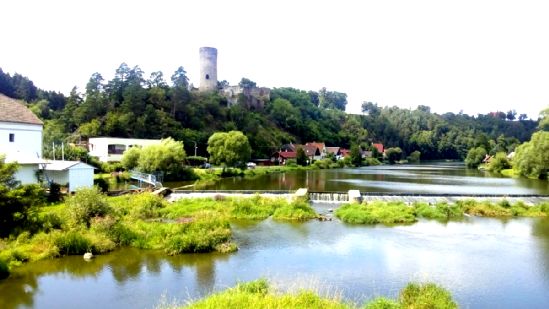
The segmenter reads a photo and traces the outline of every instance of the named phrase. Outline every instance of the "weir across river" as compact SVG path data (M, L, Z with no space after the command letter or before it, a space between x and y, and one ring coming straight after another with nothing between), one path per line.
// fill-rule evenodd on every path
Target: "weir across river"
M350 190L347 192L312 192L305 189L301 189L297 191L285 190L175 190L166 198L170 201L174 201L183 198L209 198L222 196L227 197L251 197L257 195L268 197L276 197L291 198L296 196L296 192L301 191L300 193L306 192L308 198L311 202L320 203L332 203L337 204L348 203L350 199L365 201L402 201L406 203L423 202L434 204L440 202L454 203L460 200L483 200L496 203L505 200L511 203L515 203L519 201L531 205L549 201L549 195L521 194L498 195L490 194L424 194L400 192L360 192L357 190Z

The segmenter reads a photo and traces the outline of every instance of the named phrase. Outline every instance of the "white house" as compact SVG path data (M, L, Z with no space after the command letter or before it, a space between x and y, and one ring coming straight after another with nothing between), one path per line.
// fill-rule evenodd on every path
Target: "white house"
M0 93L0 154L5 155L6 162L18 162L19 168L14 177L23 184L37 183L36 173L40 164L44 163L42 156L42 138L43 122L25 106L23 102L8 97Z
M63 186L67 186L69 192L75 192L78 188L87 187L93 187L93 181L94 167L85 163L78 161L71 161L49 160L47 164L42 165L42 169L44 170L44 176L48 180L59 184Z
M102 137L97 137L88 139L88 147L89 155L97 157L102 162L120 161L125 150L135 146L143 147L156 144L160 144L162 140L150 139L140 139L124 138Z

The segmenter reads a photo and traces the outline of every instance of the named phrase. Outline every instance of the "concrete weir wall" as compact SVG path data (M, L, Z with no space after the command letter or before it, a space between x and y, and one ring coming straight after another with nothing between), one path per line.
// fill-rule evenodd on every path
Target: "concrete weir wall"
M451 195L392 193L362 193L358 190L350 190L347 192L311 192L306 188L301 188L296 191L280 191L272 190L258 191L250 190L192 191L176 190L166 198L169 202L184 198L211 198L220 196L229 197L251 197L259 195L264 197L294 199L302 199L317 203L328 203L341 204L350 202L389 201L398 201L410 204L417 202L424 202L432 204L440 202L454 203L459 200L468 200L472 199L477 200L487 201L495 203L505 200L512 204L520 201L528 205L538 204L544 202L549 202L549 196L541 195Z

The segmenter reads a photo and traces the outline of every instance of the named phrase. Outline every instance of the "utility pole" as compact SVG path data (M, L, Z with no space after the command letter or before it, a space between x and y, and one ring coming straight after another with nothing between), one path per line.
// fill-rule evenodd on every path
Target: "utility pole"
M194 155L196 158L197 154L197 145L196 141L193 141L194 145Z

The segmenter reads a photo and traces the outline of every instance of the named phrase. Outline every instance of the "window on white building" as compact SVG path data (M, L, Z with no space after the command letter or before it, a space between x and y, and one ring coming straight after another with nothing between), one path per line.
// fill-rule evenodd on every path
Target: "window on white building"
M15 137L14 134L15 133L9 133L9 142L14 142Z

